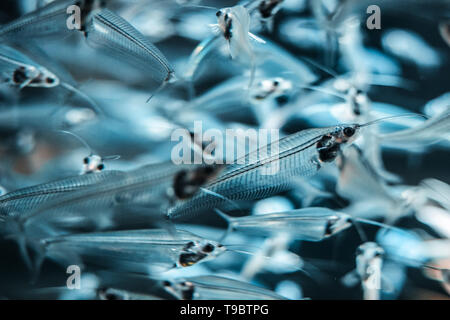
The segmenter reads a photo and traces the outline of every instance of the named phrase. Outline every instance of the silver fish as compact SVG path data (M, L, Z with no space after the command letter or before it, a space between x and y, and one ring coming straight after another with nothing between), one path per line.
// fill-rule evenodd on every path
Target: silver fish
M364 293L364 300L379 300L380 296L379 295L381 287L381 276L384 251L377 243L371 242L366 242L358 247L356 259L356 271L361 279Z
M9 216L29 211L37 208L38 206L62 196L64 194L80 190L89 186L117 178L122 176L126 173L119 171L107 171L97 174L85 175L72 177L59 180L25 188L13 191L1 196L0 197L0 219L5 219Z
M145 70L152 79L162 86L175 80L174 70L160 50L157 48L138 31L125 20L109 10L106 9L94 15L86 27L85 36L88 44L94 48L104 50L108 54L113 55L139 68L139 70Z
M239 217L231 217L218 210L216 210L228 223L228 231L239 231L258 236L273 236L279 234L286 234L291 238L297 240L320 241L346 229L351 226L350 218L348 215L330 209L317 207L312 207L285 212Z
M21 38L29 39L30 38L63 36L70 32L66 24L68 17L67 8L72 5L76 5L80 8L82 28L87 17L92 10L102 7L104 5L102 0L58 0L50 3L43 7L24 15L0 28L0 39L10 39L17 40Z
M255 286L251 284L219 276L200 276L181 279L176 279L174 282L164 281L163 285L167 291L179 299L188 300L285 300L287 299L269 290Z
M450 111L448 107L447 109L441 113L436 115L420 124L412 128L390 133L382 134L379 135L379 139L382 145L398 147L407 147L420 150L440 141L446 141L450 140Z
M185 267L213 259L225 252L225 247L218 243L197 236L189 232L180 230L171 233L163 229L151 229L147 230L129 230L69 235L43 239L39 242L43 247L45 256L72 264L89 262L118 270L125 270L133 272L146 273L157 270L167 270L172 268ZM66 261L78 257L79 261ZM72 253L65 256L63 252L70 252Z
M80 90L76 88L77 84L70 74L63 69L62 67L55 63L48 63L51 59L31 41L27 41L27 45L17 44L12 44L10 48L4 45L0 46L0 68L4 81L13 86L18 86L21 90L25 87L50 88L62 87L69 91L78 95L88 102L90 107L98 113L102 113L96 103L89 97Z

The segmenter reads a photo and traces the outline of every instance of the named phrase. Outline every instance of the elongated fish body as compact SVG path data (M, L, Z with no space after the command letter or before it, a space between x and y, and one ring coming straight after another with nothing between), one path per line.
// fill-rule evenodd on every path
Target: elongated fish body
M356 271L361 279L365 300L378 300L379 298L381 286L381 275L384 251L376 242L366 242L358 247L356 261Z
M229 229L259 236L269 236L279 234L285 234L296 240L321 241L347 228L351 225L348 215L332 210L325 208L314 207L285 212L239 217L236 218L228 217L229 223Z
M160 50L157 48L138 31L121 17L106 9L94 15L86 28L85 34L88 44L94 48L99 49L110 55L115 56L127 63L134 65L141 70L145 70L151 78L161 85L174 79L174 70Z
M450 140L450 109L429 119L415 127L395 132L380 135L381 145L408 146L427 147L430 143L435 143L441 140Z
M278 11L281 7L284 0L255 0L253 1L243 2L243 6L247 8L251 16L257 18L259 23L270 31L274 30L273 29L273 20L274 16Z
M165 281L165 289L179 299L188 300L286 300L286 298L266 289L255 286L251 284L219 276L199 276L181 279L177 279L173 282Z
M124 175L124 173L119 171L105 171L97 174L80 175L51 182L41 184L13 191L6 194L0 197L0 216L6 217L13 214L16 215L31 210L36 209L40 205L53 200L61 196L70 192L74 192L88 186L110 180Z
M263 198L289 189L294 176L308 177L317 173L323 162L330 162L337 156L338 144L333 144L325 150L321 149L322 141L328 141L334 135L340 135L346 126L336 126L332 127L306 130L290 135L247 154L244 158L236 160L235 164L228 165L223 174L205 186L203 192L200 192L189 201L179 203L170 209L168 213L169 218L174 219L196 212L202 209L211 209L230 200L254 200ZM348 139L342 135L343 140L338 140L345 143ZM356 132L352 129L351 136ZM358 125L352 125L354 129Z
M85 4L92 1L90 0L57 0L37 10L31 12L1 27L0 28L0 39L18 40L22 39L54 36L59 35L64 35L65 33L72 32L67 27L66 23L69 16L67 13L67 8L72 5L77 5L82 8Z
M59 78L46 68L40 65L21 52L11 47L4 45L0 45L0 72L2 80L10 85L24 87L24 86L35 87L45 87L49 88L59 85Z
M217 35L213 35L203 40L193 51L189 58L186 69L184 73L184 78L190 81L194 81L198 70L203 62L216 48L220 46L222 38Z
M228 41L231 56L234 60L236 58L249 60L253 58L252 48L251 47L249 34L250 24L250 15L245 7L239 5L237 6L222 9L216 14L218 18L218 22L224 37Z
M102 288L97 291L97 297L101 300L161 300L161 298L150 294L134 292L132 291L109 287L107 288Z
M186 231L179 230L172 234L163 229L151 229L147 230L131 230L78 234L49 238L41 240L46 255L58 259L58 255L69 250L83 262L92 262L98 265L120 270L148 273L152 271L152 267L166 269L177 267L187 267L201 261L205 261L223 253L226 248L215 242L204 239Z

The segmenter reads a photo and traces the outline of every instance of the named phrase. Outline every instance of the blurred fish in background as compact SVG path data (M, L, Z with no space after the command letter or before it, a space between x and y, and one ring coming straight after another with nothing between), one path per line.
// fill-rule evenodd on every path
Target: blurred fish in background
M450 299L450 34L450 3L446 0L234 0L3 0L0 5L0 296L9 299L193 300L230 299L249 300L272 299ZM81 290L69 290L66 270L80 270Z

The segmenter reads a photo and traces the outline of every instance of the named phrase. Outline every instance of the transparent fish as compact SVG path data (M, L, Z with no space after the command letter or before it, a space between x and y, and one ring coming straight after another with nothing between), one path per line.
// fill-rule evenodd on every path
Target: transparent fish
M178 279L172 282L166 281L163 284L166 290L167 291L179 299L186 300L271 300L284 300L287 299L269 290L255 286L251 284L227 278L216 276L200 276L182 279Z
M81 1L69 0L58 0L22 16L15 20L7 24L0 27L0 39L12 39L16 40L22 38L51 37L59 36L61 37L68 34L70 31L67 27L66 22L68 17L67 10L69 6L77 4L82 6L83 8L89 8L90 1L86 0Z
M132 291L114 288L109 287L107 288L100 288L97 292L98 298L101 300L160 300L161 298L149 294L143 293L132 292Z
M336 192L342 197L350 200L350 206L345 209L351 216L369 217L384 216L389 221L393 221L408 211L402 203L395 195L391 193L386 183L376 172L370 164L365 159L360 150L353 146L345 150L338 161L338 165L340 172L336 187Z
M431 145L440 141L448 141L450 138L450 110L446 110L439 114L434 116L426 121L412 128L395 132L383 134L380 134L378 138L383 145L388 145L402 147L408 146L409 150L414 149L421 149L429 147Z
M69 91L78 95L85 100L96 113L103 113L94 101L80 90L76 88L77 84L68 72L64 71L62 67L54 63L50 63L50 67L47 66L50 59L42 50L29 40L26 46L19 44L13 45L25 53L23 53L12 47L0 46L0 71L2 73L4 81L13 86L16 86L22 89L26 87L51 88L62 87ZM1 68L1 64L5 64L5 69Z
M228 232L234 231L234 230L258 236L268 236L280 234L289 235L290 238L298 240L319 241L323 240L351 226L348 215L325 208L309 208L299 209L285 212L237 217L231 217L218 210L215 210L228 222Z
M420 67L428 68L439 67L441 64L441 56L434 50L430 46L421 36L411 31L396 29L386 31L382 39L382 44L385 50L400 58L417 65Z

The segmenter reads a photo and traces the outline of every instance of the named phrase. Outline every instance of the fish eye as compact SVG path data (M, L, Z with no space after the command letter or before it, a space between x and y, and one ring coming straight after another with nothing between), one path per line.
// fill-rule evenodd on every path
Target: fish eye
M203 245L202 251L206 253L209 253L213 251L214 250L214 246L211 244L210 243L206 244L204 247Z
M85 164L89 164L90 160L89 161L89 157L85 157L83 160L84 165Z
M104 168L104 164L99 164L97 167L98 170L103 170Z
M220 17L222 13L220 10L216 12L216 17Z
M354 135L355 133L355 129L351 127L347 127L343 129L343 132L345 136L350 137Z
M274 80L273 83L274 86L278 86L279 85L279 81L278 80Z
M165 280L162 282L162 285L165 287L170 287L171 285L171 283L169 281Z

